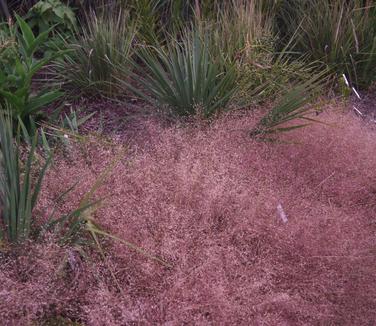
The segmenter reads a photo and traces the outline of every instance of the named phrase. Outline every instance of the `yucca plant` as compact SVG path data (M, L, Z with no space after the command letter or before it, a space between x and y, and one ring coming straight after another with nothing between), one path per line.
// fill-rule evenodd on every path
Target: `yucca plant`
M57 79L67 87L73 90L79 90L84 93L114 96L118 95L119 91L117 84L117 78L126 79L129 73L129 60L133 54L133 45L136 32L136 27L134 22L130 17L128 12L123 11L115 12L106 10L101 13L92 12L86 18L86 25L83 29L82 34L77 36L77 40L67 46L71 51L65 55L64 60L60 60L54 63L53 69L58 75Z
M142 97L157 106L169 108L175 114L181 116L187 116L200 113L203 117L208 117L226 107L229 101L236 90L236 74L232 65L224 63L220 60L216 60L210 55L206 40L199 37L198 33L186 34L181 42L174 40L166 47L143 47L139 52L139 58L142 64L136 65L139 73L134 76L143 88L136 88L126 82L126 86Z
M13 136L13 122L9 112L0 111L0 224L0 239L6 239L11 242L18 242L28 238L33 220L33 210L36 204L40 191L42 182L47 168L51 161L51 155L47 158L34 181L35 171L33 168L37 142L37 133L32 139L28 138L27 132L21 121L19 121L18 135L15 139ZM29 139L30 143L30 147L27 152L25 164L21 164L20 137L21 132L20 128L22 128L25 138Z

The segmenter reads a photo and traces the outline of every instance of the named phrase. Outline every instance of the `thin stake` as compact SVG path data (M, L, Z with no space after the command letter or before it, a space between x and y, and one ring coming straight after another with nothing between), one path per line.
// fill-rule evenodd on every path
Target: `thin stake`
M358 98L358 99L362 99L361 98L359 94L355 88L353 86L352 89Z
M364 114L354 106L353 107L353 108L359 115L364 116Z

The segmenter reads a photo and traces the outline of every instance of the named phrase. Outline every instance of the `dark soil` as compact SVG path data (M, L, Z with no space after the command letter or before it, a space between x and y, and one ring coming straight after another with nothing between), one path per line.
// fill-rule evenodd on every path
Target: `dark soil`
M359 94L361 98L361 99L355 96L352 97L350 103L352 108L356 114L368 120L371 120L372 122L376 122L376 89L371 89L369 92L365 93L361 93Z

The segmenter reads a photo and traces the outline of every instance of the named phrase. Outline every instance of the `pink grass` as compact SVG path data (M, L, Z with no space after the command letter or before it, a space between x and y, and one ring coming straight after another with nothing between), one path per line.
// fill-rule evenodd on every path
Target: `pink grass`
M301 143L283 145L258 143L248 138L244 131L255 123L252 116L223 118L208 126L203 125L163 128L153 121L146 125L137 152L134 147L116 167L112 175L98 192L97 197L112 195L95 214L95 220L107 230L144 248L174 265L173 269L168 269L113 241L104 241L108 261L122 287L123 294L119 293L105 265L95 253L88 260L76 254L76 265L59 276L59 265L71 249L61 249L52 242L31 246L29 251L1 266L0 319L14 325L59 315L80 321L88 325L161 324L266 325L308 325L317 324L370 325L376 322L375 252L376 154L375 131L352 116L339 113L322 114L321 120L337 125L333 127L318 125L289 134L288 138ZM59 209L65 211L74 208L99 174L116 155L117 148L92 142L77 148L69 158L61 157L49 173L40 207L50 204L59 193L80 177L80 185ZM282 204L289 221L284 224L277 215L277 204Z

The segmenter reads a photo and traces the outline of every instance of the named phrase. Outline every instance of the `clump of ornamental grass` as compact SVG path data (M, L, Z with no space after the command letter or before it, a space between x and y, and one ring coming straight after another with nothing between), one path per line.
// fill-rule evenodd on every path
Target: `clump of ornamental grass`
M222 56L226 60L243 64L252 60L255 53L254 48L265 42L272 37L273 16L262 11L259 5L256 1L249 1L233 0L221 7L218 11L215 17L211 19L204 19L196 18L198 26L206 30L211 36L209 40L209 47L211 52L215 55Z
M134 22L130 17L128 12L123 10L117 11L107 11L105 10L99 13L93 12L87 15L81 35L77 35L75 42L66 46L71 50L65 55L64 59L55 63L54 69L58 74L58 79L67 87L74 91L78 91L89 94L100 94L110 96L117 96L121 94L117 79L127 80L130 67L129 60L134 54L133 44L136 33L136 27Z
M137 94L151 103L159 107L164 107L177 116L187 116L196 114L196 108L200 108L202 116L209 117L226 107L236 90L236 73L232 65L220 59L216 60L211 56L209 48L207 44L208 36L200 37L198 32L184 33L182 40L171 39L167 46L152 47L142 46L138 52L139 63L134 63L136 71L133 77L141 87L137 88L130 84L121 80L127 88L131 89Z
M290 56L291 41L282 51L277 51L278 37L274 32L275 9L272 5L268 11L261 2L253 1L234 0L221 6L216 16L209 19L196 18L196 25L201 34L208 34L208 47L213 58L221 57L224 61L234 65L237 75L237 92L233 103L241 107L260 102L276 97L290 88L291 84L304 81L312 77L314 63L310 64L302 57L292 60Z
M355 87L366 88L375 81L376 71L376 9L372 1L343 1L339 0L333 1L315 0L313 1L291 1L284 5L285 14L280 16L289 20L284 23L289 27L288 32L292 36L296 31L295 50L308 55L312 60L321 62L323 66L330 68L339 76L346 74L348 78Z

